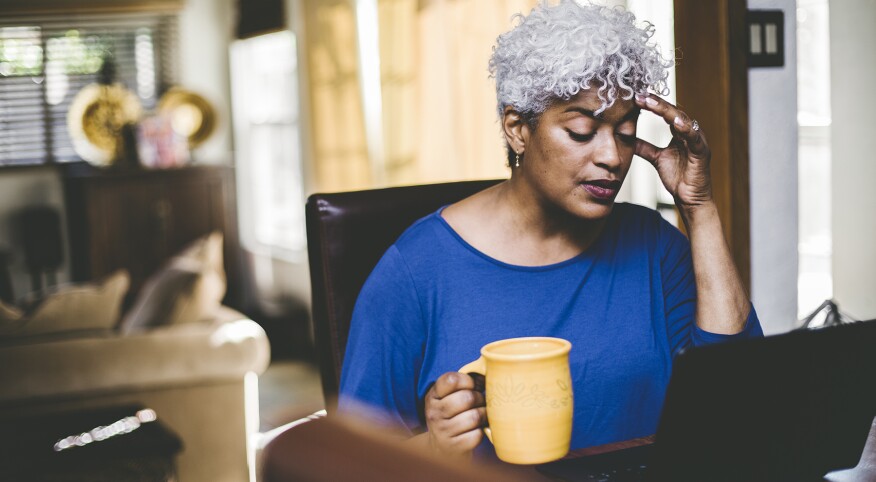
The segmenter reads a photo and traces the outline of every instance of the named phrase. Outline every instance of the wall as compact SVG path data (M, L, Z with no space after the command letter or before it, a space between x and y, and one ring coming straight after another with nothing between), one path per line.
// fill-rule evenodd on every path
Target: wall
M749 70L749 114L751 229L751 283L752 299L766 333L784 332L794 327L797 317L797 285L798 267L797 250L798 228L797 123L796 0L748 0L748 9L784 10L785 23L785 63L784 67L754 68Z
M179 15L179 84L204 96L215 106L218 116L217 132L192 154L194 161L206 163L231 163L233 147L231 129L229 69L228 47L232 39L235 28L236 14L236 0L186 0L185 7Z
M876 57L873 53L876 37L872 24L876 14L876 2L869 0L830 1L831 60L832 158L832 229L834 297L843 311L858 319L876 319L876 206L876 192L873 188L873 181L876 177L876 137L873 133L873 117L876 112L876 98L868 92L871 80L876 76Z

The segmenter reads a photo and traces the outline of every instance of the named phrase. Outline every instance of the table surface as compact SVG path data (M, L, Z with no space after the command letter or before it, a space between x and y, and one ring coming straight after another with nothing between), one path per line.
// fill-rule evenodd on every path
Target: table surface
M631 448L653 444L655 439L654 435L618 442L597 446L573 450L564 458L576 458L580 457L598 455Z

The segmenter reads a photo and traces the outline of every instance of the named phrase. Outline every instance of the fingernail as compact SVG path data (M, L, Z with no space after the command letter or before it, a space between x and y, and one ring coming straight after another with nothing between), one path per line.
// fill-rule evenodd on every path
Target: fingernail
M645 93L637 93L636 95L636 99L641 102L644 102L648 97L649 96Z
M679 116L678 116L674 118L674 123L678 128L684 127L684 120Z
M656 99L649 97L646 100L646 102L649 106L654 107L658 105L658 103Z

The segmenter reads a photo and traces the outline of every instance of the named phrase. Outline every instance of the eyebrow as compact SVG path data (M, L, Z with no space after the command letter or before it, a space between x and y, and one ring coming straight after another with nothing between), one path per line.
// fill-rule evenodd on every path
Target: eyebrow
M639 108L635 108L635 107L632 109L623 116L620 122L622 122L621 123L625 121L634 119L638 117L641 113L641 109Z
M593 110L586 109L579 107L571 106L563 112L577 112L585 116L596 120L605 121L604 117L600 114L601 115L596 115ZM629 111L620 119L619 124L624 122L635 118L639 116L641 112L641 108L634 108Z

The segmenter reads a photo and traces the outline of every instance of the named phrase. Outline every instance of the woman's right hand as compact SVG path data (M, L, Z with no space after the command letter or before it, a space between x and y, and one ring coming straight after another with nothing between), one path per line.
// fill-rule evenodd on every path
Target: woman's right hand
M483 435L481 428L486 424L486 412L484 395L477 388L474 378L467 374L456 372L449 372L440 376L427 393L425 399L425 415L428 431L429 444L433 449L445 454L462 456L467 455L481 442Z

